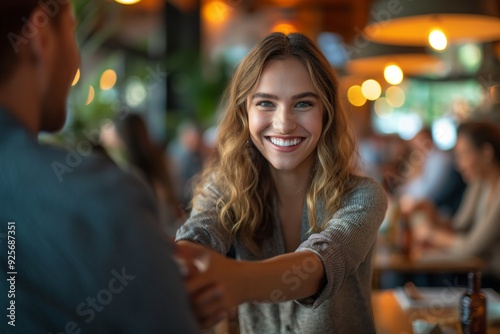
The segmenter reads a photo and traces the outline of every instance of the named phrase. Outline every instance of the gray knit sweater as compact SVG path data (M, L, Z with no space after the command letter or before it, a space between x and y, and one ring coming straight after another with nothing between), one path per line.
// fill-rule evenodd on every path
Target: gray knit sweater
M278 333L322 334L329 333L364 334L375 333L371 307L371 258L378 229L384 217L387 205L386 195L381 187L371 179L353 176L351 192L345 196L342 206L330 219L326 228L321 233L307 234L309 228L307 210L305 204L302 219L302 242L296 251L312 251L320 257L325 268L327 282L318 295L307 299L277 303L246 303L239 306L239 319L241 333L273 334ZM231 238L220 225L214 203L221 195L214 184L206 187L206 196L197 199L197 206L204 210L193 210L188 220L177 232L177 240L189 240L205 245L225 255L233 244L237 258L243 260L259 260L246 249L240 240ZM273 232L261 247L263 258L269 258L285 253L285 246L279 221L276 214ZM323 221L324 211L322 205L318 205L317 212L318 221ZM294 276L286 277L292 283Z

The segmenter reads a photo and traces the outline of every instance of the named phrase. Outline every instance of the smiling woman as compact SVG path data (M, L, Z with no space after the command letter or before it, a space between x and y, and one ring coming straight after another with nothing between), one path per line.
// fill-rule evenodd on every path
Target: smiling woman
M255 91L248 99L247 105L250 135L253 143L270 164L272 173L286 171L301 174L300 178L307 180L314 160L313 155L322 132L323 108L320 102L309 74L303 64L296 59L291 57L281 60L272 60L265 67Z
M338 83L330 65L314 43L302 34L273 33L251 50L238 67L227 92L226 110L220 124L216 160L203 174L195 193L193 210L190 217L177 233L179 254L196 252L210 259L208 269L201 275L192 269L187 278L187 285L200 322L207 327L223 317L230 307L238 305L240 326L243 333L340 333L353 332L374 333L370 303L371 273L371 255L378 228L385 214L386 198L382 188L371 180L355 176L352 167L354 143L349 130L345 113L340 107L337 91ZM235 248L237 261L228 259L218 253L226 254L232 244Z

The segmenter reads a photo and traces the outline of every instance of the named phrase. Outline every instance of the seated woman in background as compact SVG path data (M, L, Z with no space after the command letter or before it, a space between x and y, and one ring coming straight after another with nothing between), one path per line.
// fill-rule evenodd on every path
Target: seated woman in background
M150 138L144 121L139 115L133 114L127 114L125 117L116 119L113 126L104 128L101 136L103 142L113 159L123 168L144 178L151 187L155 194L159 204L161 220L162 224L161 228L170 236L174 236L177 228L181 222L182 215L178 201L175 196L172 184L171 178L168 172L168 166L161 151Z
M471 257L481 257L487 261L487 267L485 273L485 284L498 289L500 281L500 129L495 125L485 122L473 122L463 124L459 127L455 152L458 168L468 185L458 212L449 223L440 217L434 207L427 205L420 207L422 214L423 219L414 219L413 233L416 243L424 247L423 257L431 259L457 259Z

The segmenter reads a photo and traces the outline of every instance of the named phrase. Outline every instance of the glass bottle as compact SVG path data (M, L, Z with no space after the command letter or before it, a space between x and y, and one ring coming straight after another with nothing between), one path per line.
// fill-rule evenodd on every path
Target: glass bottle
M460 299L460 321L463 334L485 334L487 329L486 312L486 298L484 294L481 290L481 273L478 271L468 273L468 286L465 292Z

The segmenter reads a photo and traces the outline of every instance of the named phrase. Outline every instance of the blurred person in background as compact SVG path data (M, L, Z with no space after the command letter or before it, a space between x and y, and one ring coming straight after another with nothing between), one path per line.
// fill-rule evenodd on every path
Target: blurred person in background
M205 274L224 289L218 299L207 299L204 292L210 280L199 280L196 275L188 276L187 283L196 313L201 320L221 315L239 304L239 325L242 333L376 333L371 310L372 258L377 232L386 210L386 196L381 186L371 179L355 175L353 160L355 149L345 110L341 109L337 81L331 66L316 45L307 37L298 33L291 34L273 33L265 38L241 61L228 88L227 106L219 126L216 157L203 175L195 191L194 204L189 218L177 233L178 247L185 250L196 249L204 251L210 264ZM233 244L237 260L224 257Z
M39 333L198 333L196 322L191 314L178 267L173 258L174 246L157 227L159 218L154 194L138 179L122 171L103 156L83 156L74 150L65 150L40 145L36 140L40 131L55 132L65 124L66 99L79 63L79 56L74 34L76 26L72 5L66 0L43 1L35 0L0 1L0 132L0 296L0 333L34 334Z
M216 146L218 134L218 129L215 125L206 129L203 133L203 166L205 167L210 165L211 161L215 158L216 152Z
M500 289L500 128L493 124L485 122L471 122L462 124L458 129L458 136L456 146L454 150L459 171L468 185L458 212L450 222L440 216L438 210L432 205L423 205L419 208L420 214L414 219L413 232L414 237L418 244L422 246L424 251L423 256L432 259L458 259L470 257L480 257L486 260L487 266L485 274L483 278L485 285Z
M110 152L110 156L114 158L121 167L130 172L135 173L146 180L155 194L159 205L160 213L160 220L161 228L169 235L173 237L178 227L182 222L182 212L174 190L168 164L160 148L151 140L145 123L142 117L136 114L128 114L123 117L116 118L113 125L103 128L101 137L103 143Z
M358 149L358 155L356 163L357 167L356 170L357 174L372 178L384 187L387 193L392 196L395 195L398 189L405 180L406 170L401 169L401 161L407 159L409 148L407 142L402 139L396 134L387 134L383 135L370 132L369 134L359 135L356 138Z
M382 179L380 168L382 162L384 149L384 143L379 136L372 134L371 135L362 137L358 136L357 139L359 156L357 162L357 169L359 174L365 176L370 177L380 182Z
M442 214L452 218L460 204L465 187L465 184L455 167L451 153L443 151L437 148L433 140L432 131L428 128L422 128L409 143L410 147L410 152L407 160L403 162L408 170L413 170L413 172L403 184L398 189L399 203L403 214L410 214L423 201L427 201L436 206Z
M168 157L171 159L177 197L181 203L182 207L185 212L189 211L189 206L192 199L193 189L192 179L203 169L203 135L201 130L197 124L189 121L186 121L179 126L177 138L169 144L167 151Z

